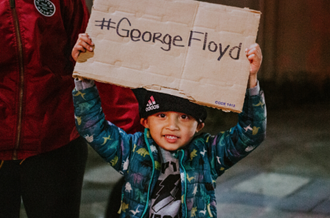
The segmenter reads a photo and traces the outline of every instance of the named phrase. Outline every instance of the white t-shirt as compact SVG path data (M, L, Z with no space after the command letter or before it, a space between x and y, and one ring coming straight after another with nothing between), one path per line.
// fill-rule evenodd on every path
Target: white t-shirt
M172 156L172 153L161 148L158 148L161 154L162 163L161 164L162 167L161 172L153 192L151 200L150 207L149 218L179 218L181 202L181 183L180 174L179 163L178 159Z

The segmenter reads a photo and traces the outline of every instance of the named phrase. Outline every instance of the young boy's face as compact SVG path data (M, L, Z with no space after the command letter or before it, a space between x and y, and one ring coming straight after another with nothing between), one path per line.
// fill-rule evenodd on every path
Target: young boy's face
M183 113L169 111L165 112L160 112L149 116L145 119L141 117L141 123L145 128L149 128L151 136L157 144L159 146L164 149L169 151L173 151L177 150L182 147L183 147L189 143L196 132L201 130L204 126L204 123L198 123L195 118L192 117Z

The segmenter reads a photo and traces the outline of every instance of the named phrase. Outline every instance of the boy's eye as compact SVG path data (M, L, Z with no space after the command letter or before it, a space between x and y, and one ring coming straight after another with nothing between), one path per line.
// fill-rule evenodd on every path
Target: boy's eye
M190 117L188 115L184 114L180 116L182 117L180 118L184 119L188 119Z
M158 117L163 118L167 117L166 116L164 113L160 113L159 115L158 113Z

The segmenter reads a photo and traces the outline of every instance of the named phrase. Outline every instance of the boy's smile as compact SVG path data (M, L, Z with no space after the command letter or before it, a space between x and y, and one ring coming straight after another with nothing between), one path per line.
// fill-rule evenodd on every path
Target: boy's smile
M145 128L149 128L151 136L158 146L166 150L170 151L174 151L188 144L191 140L196 132L201 130L204 126L204 123L199 123L192 117L186 114L177 112L168 111L166 112L162 112L156 113L147 117L146 119L142 118L141 123Z

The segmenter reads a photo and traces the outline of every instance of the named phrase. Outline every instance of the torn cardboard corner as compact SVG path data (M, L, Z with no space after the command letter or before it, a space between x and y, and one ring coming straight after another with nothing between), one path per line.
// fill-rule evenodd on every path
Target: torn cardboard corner
M245 55L245 49L255 42L259 24L260 16L259 12L246 9L188 0L95 0L88 26L86 31L91 37L95 45L94 52L81 53L75 67L74 75L126 87L135 88L141 87L186 98L199 104L234 112L241 112L243 105L249 73L249 62Z

